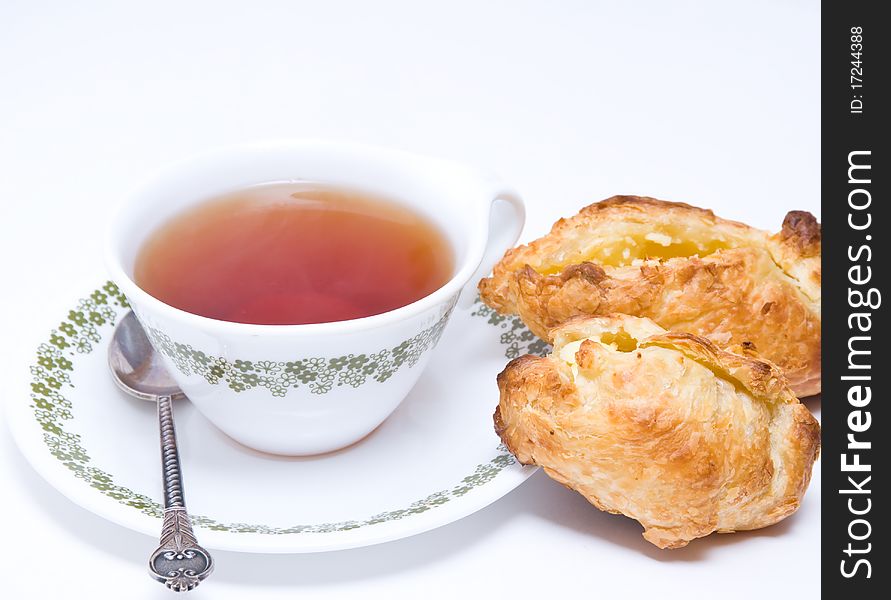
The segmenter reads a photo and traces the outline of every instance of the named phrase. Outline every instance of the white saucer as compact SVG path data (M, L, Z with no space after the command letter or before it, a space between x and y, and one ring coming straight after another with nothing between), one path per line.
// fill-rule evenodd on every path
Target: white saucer
M210 548L250 552L303 553L358 547L411 536L457 520L493 503L526 480L536 469L518 465L493 432L492 416L498 395L495 378L510 357L548 350L516 319L501 317L480 303L453 316L425 373L397 411L369 437L344 450L311 458L288 458L257 453L229 439L201 416L187 400L175 403L187 501L201 545ZM24 454L40 474L70 500L118 524L157 537L161 527L159 442L154 404L126 397L113 384L106 370L106 346L114 325L127 311L126 300L113 284L108 283L70 302L70 308L59 313L38 347L30 351L29 372L21 371L22 393L10 395L7 410L11 431Z

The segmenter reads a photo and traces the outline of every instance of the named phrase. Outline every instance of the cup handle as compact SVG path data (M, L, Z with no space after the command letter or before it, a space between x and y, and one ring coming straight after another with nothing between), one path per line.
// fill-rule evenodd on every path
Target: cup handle
M508 188L499 188L492 195L488 217L488 233L486 245L483 256L475 272L463 289L457 302L458 308L466 309L472 306L478 295L478 284L480 279L488 275L507 250L513 246L519 237L525 223L525 206L520 196L514 191Z

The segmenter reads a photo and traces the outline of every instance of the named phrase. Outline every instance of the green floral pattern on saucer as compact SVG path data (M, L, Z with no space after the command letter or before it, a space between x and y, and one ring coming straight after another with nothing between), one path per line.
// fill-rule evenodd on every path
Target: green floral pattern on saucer
M78 356L88 354L100 347L104 336L110 334L121 312L129 309L129 303L114 283L109 282L78 303L39 346L31 370L32 377L30 399L35 420L43 432L43 439L50 454L86 484L118 502L160 520L163 514L163 507L150 497L118 484L114 476L93 463L80 435L65 429L76 418L76 409L65 396L67 390L75 388L71 380L78 367ZM405 507L376 514L362 520L274 527L263 524L241 523L224 523L203 515L192 515L193 525L219 531L277 535L344 531L405 518L436 508L490 481L507 467L517 462L502 444L494 458L480 465L455 485L418 500ZM480 304L472 313L505 330L501 342L508 345L508 356L523 351L536 351L546 348L513 320L507 320ZM389 351L390 369L414 363L419 355L437 341L442 332L447 314L440 321L414 338ZM262 363L238 366L237 361L229 367L240 372L256 372L265 368ZM329 362L326 369L339 373L351 366L349 361L358 357L348 357L339 369ZM376 368L365 377L389 377L386 370ZM360 368L360 361L355 360L356 368ZM284 371L285 367L273 363ZM224 372L215 377L223 378ZM189 360L197 360L192 354Z
M151 327L147 332L155 347L168 357L184 375L197 374L213 385L224 382L235 392L261 387L270 391L273 396L282 397L291 389L307 386L312 394L326 394L335 387L346 385L356 388L371 380L383 383L404 366L413 367L424 352L436 346L451 313L450 307L435 324L413 337L391 348L386 348L371 354L352 354L331 358L318 357L298 358L288 361L254 360L228 360L222 357L211 356L186 344L178 343L161 331Z
M513 359L525 354L530 354L538 356L546 356L551 350L551 346L536 336L525 326L520 318L516 316L508 316L500 314L493 309L485 305L478 297L477 302L471 315L486 319L488 324L492 325L504 330L500 337L501 343L507 346L505 353L506 358Z

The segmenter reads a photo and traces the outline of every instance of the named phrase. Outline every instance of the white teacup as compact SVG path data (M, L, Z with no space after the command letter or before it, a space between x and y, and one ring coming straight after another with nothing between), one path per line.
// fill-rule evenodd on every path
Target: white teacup
M241 444L266 452L290 455L316 454L342 448L366 436L388 417L409 392L425 367L463 289L460 305L468 306L476 295L476 283L518 238L524 222L524 205L518 196L495 179L458 164L370 146L314 141L285 141L231 147L208 153L171 167L131 195L111 226L106 252L108 266L180 387L210 421ZM308 180L360 189L392 198L439 224L453 248L456 266L452 278L432 294L395 310L363 318L329 323L293 325L257 325L222 321L184 312L151 296L133 282L133 268L137 252L148 235L180 210L216 195L253 184L284 180Z

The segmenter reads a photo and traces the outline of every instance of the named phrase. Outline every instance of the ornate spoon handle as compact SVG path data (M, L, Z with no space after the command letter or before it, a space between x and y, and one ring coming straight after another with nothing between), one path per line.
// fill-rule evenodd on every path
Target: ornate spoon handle
M212 572L214 566L212 556L197 543L185 505L180 464L173 418L172 400L171 396L160 396L158 400L158 412L160 428L164 498L164 517L159 547L152 553L148 565L151 576L172 590L181 592L193 589Z

